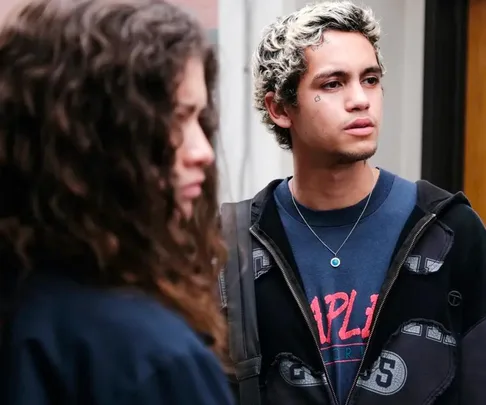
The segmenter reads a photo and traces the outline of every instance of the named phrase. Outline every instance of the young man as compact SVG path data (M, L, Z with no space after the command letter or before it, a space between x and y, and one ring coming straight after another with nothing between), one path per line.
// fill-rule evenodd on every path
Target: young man
M242 405L269 404L304 405L356 405L480 404L481 387L485 384L486 338L486 233L482 223L462 194L452 195L422 180L414 184L385 170L372 167L368 162L376 150L382 114L383 90L381 82L384 69L378 43L381 30L371 11L346 2L323 2L302 9L268 26L254 58L255 102L268 128L273 132L282 147L292 150L295 172L291 178L272 182L251 200L222 206L223 225L230 248L230 260L222 279L222 295L230 326L230 354L235 364L237 388Z

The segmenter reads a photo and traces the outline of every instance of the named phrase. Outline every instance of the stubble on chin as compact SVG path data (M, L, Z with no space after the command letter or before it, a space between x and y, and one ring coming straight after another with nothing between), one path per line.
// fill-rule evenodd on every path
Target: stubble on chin
M377 150L376 145L374 148L366 151L356 152L336 152L335 157L336 163L340 165L349 165L364 161L364 162L368 160L374 156Z

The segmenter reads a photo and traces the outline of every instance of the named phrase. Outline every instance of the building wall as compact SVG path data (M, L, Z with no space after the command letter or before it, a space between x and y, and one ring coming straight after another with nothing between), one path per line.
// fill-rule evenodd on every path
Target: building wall
M0 3L0 21L2 21L15 6L21 4L23 0L1 0Z
M213 29L217 28L218 20L218 0L169 0L172 2L179 5L184 8L194 13L200 20L205 27L209 29Z
M204 27L208 30L208 34L212 42L216 44L218 39L218 10L219 0L167 0L182 7L198 18Z
M295 0L219 0L219 49L221 72L221 135L217 150L221 177L221 199L225 201L250 197L270 180L290 174L292 170L292 163L290 154L281 150L277 145L272 135L266 132L260 122L260 118L252 107L252 86L249 68L251 54L257 45L263 28L277 17L292 11L296 8Z
M422 116L424 31L425 17L425 0L364 0L365 4L370 6L380 20L383 32L381 44L387 70L384 80L385 95L383 124L378 152L374 160L376 164L393 171L411 180L420 179L421 170Z

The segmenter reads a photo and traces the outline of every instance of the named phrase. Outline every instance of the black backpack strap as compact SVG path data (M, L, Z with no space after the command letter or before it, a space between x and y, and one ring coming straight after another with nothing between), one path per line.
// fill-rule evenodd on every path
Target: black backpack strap
M261 356L257 325L257 316L254 283L254 276L251 235L249 231L251 220L251 200L247 200L237 203L224 203L221 208L221 215L223 234L228 248L229 260L220 280L222 300L227 312L229 341L229 351L230 357L235 367L236 378L238 382L239 400L240 405L260 405L261 401L260 396L259 377L261 366Z

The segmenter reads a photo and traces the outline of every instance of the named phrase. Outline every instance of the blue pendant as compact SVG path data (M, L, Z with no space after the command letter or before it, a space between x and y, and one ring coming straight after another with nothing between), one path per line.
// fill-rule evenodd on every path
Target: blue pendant
M339 258L337 257L333 257L330 262L331 266L334 268L336 268L340 266L341 262Z

